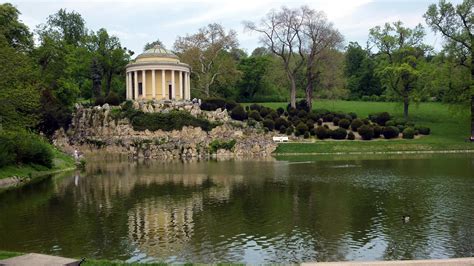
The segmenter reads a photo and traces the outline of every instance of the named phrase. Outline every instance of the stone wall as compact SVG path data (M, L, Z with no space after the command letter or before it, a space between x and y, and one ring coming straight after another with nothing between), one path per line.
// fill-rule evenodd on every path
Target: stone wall
M117 107L109 107L107 104L101 107L86 108L80 105L76 105L71 126L67 132L63 130L57 131L54 140L55 145L67 152L72 152L75 148L83 152L103 150L109 152L123 153L133 157L146 158L190 158L194 157L205 158L212 156L261 157L270 156L277 146L272 140L273 133L265 133L262 128L249 127L245 122L232 120L226 110L202 111L197 103L185 102L156 101L154 102L133 102L134 108L145 112L169 112L173 110L179 110L186 111L197 117L205 118L212 122L220 122L220 125L207 132L200 128L184 127L180 130L168 131L159 130L152 132L148 130L142 131L135 131L128 119L114 119L110 112L118 112ZM235 140L236 144L232 150L219 150L214 154L210 154L209 144L214 140L225 142Z

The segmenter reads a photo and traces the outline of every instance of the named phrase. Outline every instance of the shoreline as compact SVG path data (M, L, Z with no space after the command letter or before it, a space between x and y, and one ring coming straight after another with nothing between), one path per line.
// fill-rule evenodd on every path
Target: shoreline
M18 176L14 176L3 178L0 179L0 192L13 188L16 188L33 183L40 180L45 177L49 175L52 175L57 174L63 172L71 171L77 169L76 167L68 167L66 168L58 169L46 171L39 171L31 175L31 177Z
M317 153L312 152L304 153L305 152L299 153L274 153L271 155L280 156L282 155L287 156L292 156L315 155L373 155L378 154L382 155L387 154L387 155L394 154L443 154L470 153L474 153L474 149L467 149L463 150L428 150L406 151L375 151L371 152L367 151L361 152L315 152Z

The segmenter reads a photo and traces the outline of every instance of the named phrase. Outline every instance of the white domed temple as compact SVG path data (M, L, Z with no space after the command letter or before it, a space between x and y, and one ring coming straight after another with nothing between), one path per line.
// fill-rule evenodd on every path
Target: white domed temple
M155 99L160 100L164 99L175 100L190 100L190 66L180 62L179 58L174 54L158 45L157 45L137 56L135 60L126 66L126 96L127 100L151 100Z

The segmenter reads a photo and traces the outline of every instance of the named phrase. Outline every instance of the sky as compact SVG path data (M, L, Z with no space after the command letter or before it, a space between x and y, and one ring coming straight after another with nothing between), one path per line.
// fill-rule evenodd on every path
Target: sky
M404 22L406 26L413 27L419 23L425 26L427 34L424 42L438 49L442 46L443 38L439 35L435 35L424 23L423 15L431 3L435 3L439 0L310 0L288 1L258 0L236 0L230 1L220 0L193 1L167 0L108 0L96 1L52 0L47 1L21 0L8 1L18 8L21 13L20 19L33 30L40 24L45 22L47 17L61 8L80 13L86 22L86 28L95 31L103 27L111 34L119 37L123 46L134 51L136 55L143 51L143 46L148 42L160 39L168 49L172 49L176 37L195 33L200 28L210 23L220 23L227 29L233 29L237 32L240 45L247 53L251 53L259 45L259 34L244 31L243 21L251 21L258 22L272 9L278 9L283 6L292 7L307 5L315 10L324 11L328 18L343 35L347 44L351 41L356 41L365 46L368 36L369 29L375 26L400 20ZM452 3L460 3L462 0L451 0Z

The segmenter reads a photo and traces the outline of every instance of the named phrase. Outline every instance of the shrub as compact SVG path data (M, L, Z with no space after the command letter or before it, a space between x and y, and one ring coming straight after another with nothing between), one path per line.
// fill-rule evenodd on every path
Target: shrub
M393 126L387 126L383 128L382 133L384 137L384 138L388 139L395 138L399 136L399 129L397 127Z
M350 131L347 136L347 139L350 140L355 140L355 136L353 132L351 131Z
M374 128L369 125L364 125L358 128L358 132L362 139L365 140L371 140L373 138L374 134Z
M317 126L315 133L318 139L325 139L329 137L330 137L330 133L329 129L328 129L325 127L319 126L318 128Z
M241 105L236 105L232 110L230 114L231 118L236 120L243 121L247 119L247 114L244 109Z
M265 119L263 122L263 127L269 129L267 130L271 131L275 128L275 124L273 120L269 119Z
M216 153L218 149L223 149L227 150L232 151L236 143L236 140L231 140L226 142L226 141L213 140L209 145L209 151L212 155L212 153Z
M289 126L289 122L285 119L280 117L278 118L276 118L274 122L275 122L275 127L276 129L280 129L283 125L285 128Z
M297 116L300 118L306 118L307 116L307 112L304 110L300 110L299 112L298 110Z
M374 122L382 126L385 126L387 121L389 121L391 118L390 114L387 112L380 112L382 113L377 113L369 115L369 119Z
M408 127L404 129L402 133L402 137L405 139L413 139L415 135L415 130L413 128L409 127Z
M318 119L317 121L317 125L320 126L323 124L323 120L322 119Z
M279 131L281 134L285 134L287 129L285 126L286 125L282 125L279 129Z
M53 153L50 145L41 137L35 134L27 132L0 132L0 167L16 163L17 164L35 164L44 166L50 169L53 165Z
M301 122L296 126L296 132L300 133L298 134L303 134L309 130L307 125L305 123Z
M312 127L314 128L310 129L310 131L309 131L312 136L315 136L316 134L316 128Z
M288 117L289 115L287 111L286 110L283 114L283 116L284 116Z
M430 128L423 126L420 126L416 127L416 130L418 130L418 133L422 135L429 135L430 133Z
M306 122L306 126L307 125L309 130L313 128L314 128L314 121L310 119Z
M335 117L332 122L333 122L334 127L335 126L338 126L340 119L341 118Z
M223 109L225 108L226 104L226 103L225 99L221 98L207 98L202 100L200 107L203 110L210 111L214 111L220 108Z
M112 106L116 106L120 105L121 101L120 98L115 92L111 91L104 100L104 102Z
M304 134L304 139L308 139L310 136L310 132L306 131Z
M396 124L394 120L390 120L386 122L385 125L386 126L396 126Z
M353 112L349 112L348 114L351 118L352 119L356 119L357 118L357 114Z
M400 132L404 132L403 131L406 127L403 125L399 124L398 126L397 124L397 128L398 128Z
M286 130L286 134L288 135L292 135L294 131L294 130L293 126L289 126Z
M370 120L366 118L362 119L362 121L364 124L365 125L370 125Z
M330 113L323 116L323 121L326 122L332 122L334 118L334 115Z
M381 127L382 126L376 125L372 128L374 129L374 133L373 137L375 138L379 138L382 133L383 128Z
M407 123L405 119L401 118L396 118L395 120L394 118L395 125L406 125L406 123Z
M259 112L261 117L265 117L271 113L272 111L273 110L267 107L262 107Z
M280 116L283 115L285 111L282 107L278 107L276 110L277 112Z
M298 114L298 110L295 108L290 107L288 110L289 116L296 116Z
M253 110L259 112L262 108L263 106L253 103L255 104L251 104L249 108L251 109L249 110Z
M273 110L265 117L272 119L273 120L274 120L278 118L279 118L279 116L277 112Z
M351 128L353 131L357 131L357 129L363 125L364 125L363 121L359 119L354 119L351 124Z
M250 110L250 106L246 105L248 106L245 106L245 109L248 113Z
M307 116L309 120L310 119L314 121L317 121L321 118L320 115L319 115L314 112L309 112Z
M105 98L101 96L100 96L96 98L94 102L94 105L97 106L101 106L105 104Z
M132 125L135 130L139 131L143 131L147 129L151 131L155 131L160 129L165 131L180 130L185 126L199 127L206 131L209 131L215 126L208 121L208 120L192 116L189 112L183 111L172 111L168 113L144 113L139 110L131 120Z
M347 135L347 131L345 129L341 128L334 129L336 130L331 131L331 138L338 140L340 140L345 139Z
M338 126L345 129L348 129L351 123L348 119L345 118L340 120L339 119Z
M254 119L256 121L261 121L262 119L262 117L261 117L259 112L255 110L251 110L248 114L248 117Z

